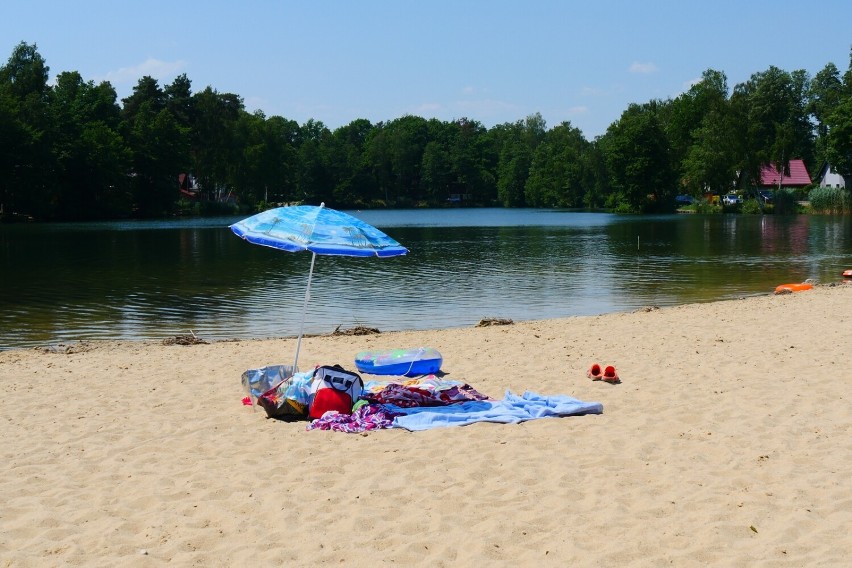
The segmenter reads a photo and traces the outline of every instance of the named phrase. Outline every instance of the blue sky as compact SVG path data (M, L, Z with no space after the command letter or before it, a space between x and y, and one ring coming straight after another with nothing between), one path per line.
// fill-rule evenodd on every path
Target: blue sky
M852 1L846 0L644 0L601 0L584 2L545 0L320 0L218 1L35 0L6 2L0 10L0 59L4 64L19 41L35 44L50 68L51 81L61 71L78 71L86 81L110 81L121 98L128 96L140 77L151 74L163 86L185 72L195 93L207 87L242 96L247 109L303 122L313 118L333 129L363 117L374 123L410 114L445 120L467 117L490 127L540 112L549 128L568 120L589 139L602 135L630 104L678 96L709 68L725 72L730 88L773 65L787 71L803 69L814 75L831 61L843 72L848 68L851 42Z

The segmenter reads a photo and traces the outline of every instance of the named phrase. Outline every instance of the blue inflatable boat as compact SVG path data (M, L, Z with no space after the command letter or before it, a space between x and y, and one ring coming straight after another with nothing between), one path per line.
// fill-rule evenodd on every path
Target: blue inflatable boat
M357 354L355 360L356 367L360 372L369 374L405 376L411 377L439 373L442 362L442 355L434 348L419 347L420 348L384 350L386 351L365 351Z

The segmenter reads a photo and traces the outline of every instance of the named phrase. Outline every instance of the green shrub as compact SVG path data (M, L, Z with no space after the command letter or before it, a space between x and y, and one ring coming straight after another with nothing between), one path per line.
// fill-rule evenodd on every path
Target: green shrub
M615 207L611 209L611 212L617 214L628 214L637 213L631 207L628 203L622 201L617 203Z
M843 188L819 187L811 190L809 197L811 211L815 213L832 214L850 212L852 205L848 191Z
M240 210L238 206L228 203L222 203L211 201L203 201L196 204L199 208L199 214L203 216L213 216L237 214Z
M701 214L716 214L721 213L723 209L721 205L715 205L705 200L702 200L694 204L695 212Z
M783 188L775 191L774 196L773 208L775 213L780 214L791 214L796 213L799 209L798 202L793 192L795 190L790 190Z
M757 199L747 199L742 205L741 212L745 214L761 214L767 212L762 209Z

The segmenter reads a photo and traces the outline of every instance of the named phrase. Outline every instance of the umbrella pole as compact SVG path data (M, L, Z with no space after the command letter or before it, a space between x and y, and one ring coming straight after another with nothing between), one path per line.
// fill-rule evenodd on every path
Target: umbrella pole
M305 296L301 321L298 337L294 362L293 369L293 373L297 372L297 366L306 315L306 310L310 296L310 292L313 270L316 257L316 253L312 253L312 258L309 272L309 276Z

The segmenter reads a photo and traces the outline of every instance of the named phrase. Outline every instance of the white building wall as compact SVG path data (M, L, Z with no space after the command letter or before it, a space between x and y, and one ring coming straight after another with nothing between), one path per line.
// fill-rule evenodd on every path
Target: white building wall
M832 170L830 167L820 181L820 187L834 187L845 188L845 181L843 177Z

